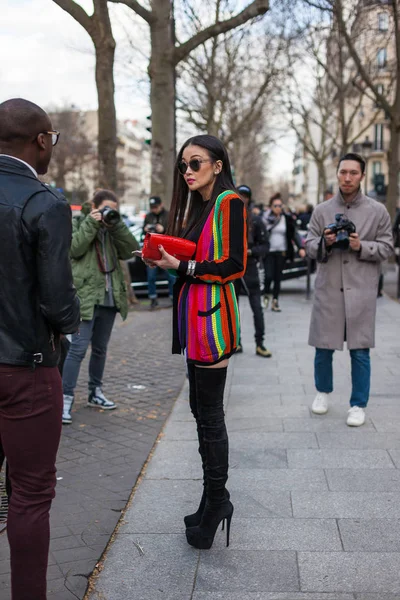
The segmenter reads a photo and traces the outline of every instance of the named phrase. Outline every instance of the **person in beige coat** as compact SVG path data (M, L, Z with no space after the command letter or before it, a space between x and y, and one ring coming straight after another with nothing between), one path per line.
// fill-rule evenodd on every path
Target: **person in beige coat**
M309 257L318 261L318 266L310 328L309 344L316 348L314 371L317 394L312 406L312 411L317 414L325 414L328 410L329 395L333 390L332 361L334 350L342 350L345 341L351 356L352 390L347 421L348 426L361 426L365 421L365 408L368 404L370 385L370 350L375 344L375 317L380 264L394 252L390 218L385 206L362 193L360 187L365 171L365 162L361 156L352 153L344 156L339 162L337 173L339 191L334 197L316 207L311 218L306 244L306 250ZM348 249L338 247L343 232L329 229L328 225L337 223L336 216L341 220L348 219L356 228L352 234L351 224L343 237L348 237Z

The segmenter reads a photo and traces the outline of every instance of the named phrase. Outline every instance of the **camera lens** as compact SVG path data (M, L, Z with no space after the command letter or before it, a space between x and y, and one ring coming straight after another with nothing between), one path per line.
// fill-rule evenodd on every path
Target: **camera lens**
M118 211L109 207L105 206L100 212L102 213L103 220L105 224L113 226L117 224L120 220L120 215Z

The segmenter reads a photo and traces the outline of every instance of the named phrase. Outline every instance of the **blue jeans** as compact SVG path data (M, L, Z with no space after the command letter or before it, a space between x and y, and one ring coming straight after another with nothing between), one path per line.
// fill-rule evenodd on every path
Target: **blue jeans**
M370 362L370 353L369 349L357 349L350 350L351 362L352 392L349 405L353 406L366 407L369 399L371 371ZM332 366L334 350L316 348L314 367L315 385L318 392L331 393L333 390L333 368Z
M63 394L73 396L78 379L81 363L85 356L90 343L91 343L92 350L89 365L89 390L102 386L102 381L105 365L108 344L111 334L117 312L115 308L110 307L96 306L94 312L92 320L83 320L80 325L78 333L73 334L71 344L63 368Z
M175 281L175 277L166 270L159 269L159 267L153 268L147 267L148 294L149 299L157 299L157 293L156 284L157 274L159 270L163 271L168 281L169 295L172 299L173 295L173 288Z

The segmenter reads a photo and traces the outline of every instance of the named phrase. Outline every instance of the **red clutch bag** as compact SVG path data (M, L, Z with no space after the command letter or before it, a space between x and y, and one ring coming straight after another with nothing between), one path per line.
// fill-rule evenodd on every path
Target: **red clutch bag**
M185 239L162 234L148 233L145 236L142 249L142 256L144 259L155 260L161 260L161 253L158 248L159 245L162 245L166 252L179 260L186 261L190 260L194 254L196 249L196 244L192 241Z

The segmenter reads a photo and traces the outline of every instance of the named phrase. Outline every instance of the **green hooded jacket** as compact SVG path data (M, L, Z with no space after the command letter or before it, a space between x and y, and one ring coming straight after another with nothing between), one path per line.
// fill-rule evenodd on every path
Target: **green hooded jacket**
M95 305L103 305L106 291L106 275L100 270L98 255L96 248L96 238L98 243L97 248L101 248L100 241L97 236L102 225L88 214L89 208L84 206L80 215L73 218L73 228L71 248L70 252L74 282L80 300L82 320L92 320ZM132 251L139 249L139 244L121 219L117 225L107 228L106 245L106 254L108 263L113 270L111 276L113 295L116 309L120 312L122 319L126 319L128 309L127 305L126 286L122 269L119 260L126 260L132 257Z

